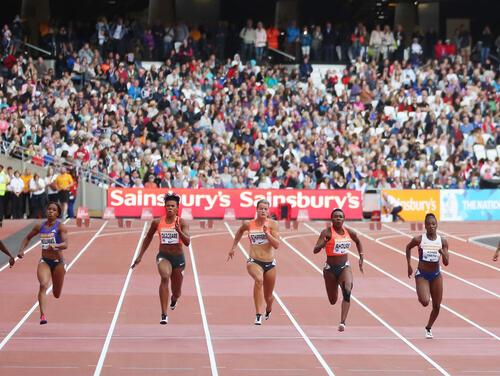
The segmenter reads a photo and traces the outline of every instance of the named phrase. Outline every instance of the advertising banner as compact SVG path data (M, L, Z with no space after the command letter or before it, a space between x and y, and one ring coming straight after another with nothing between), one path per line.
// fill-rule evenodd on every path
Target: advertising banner
M403 210L398 214L406 221L415 222L424 220L427 213L434 213L436 218L440 218L440 190L382 190L381 201L382 207L388 206L387 201L392 202L389 196L391 197L401 204Z
M109 188L107 206L114 209L116 217L140 217L144 208L152 209L154 217L164 215L164 205L163 198L166 192L172 191L181 196L181 208L190 208L193 218L223 218L228 211L232 212L236 218L255 218L255 204L262 199L268 200L271 204L271 209L276 210L282 204L288 203L291 207L291 217L296 218L305 214L311 219L329 219L332 209L341 208L344 212L347 219L362 219L362 205L361 192L352 190L276 190L254 189L155 189L133 188Z
M440 217L442 221L477 221L500 220L500 189L486 190L441 190L441 215Z

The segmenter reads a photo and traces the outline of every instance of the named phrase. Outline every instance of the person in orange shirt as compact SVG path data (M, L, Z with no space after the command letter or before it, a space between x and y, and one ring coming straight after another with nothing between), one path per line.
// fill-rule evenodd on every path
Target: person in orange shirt
M345 329L345 324L350 306L350 298L353 285L353 276L351 267L348 258L348 254L351 250L354 242L359 254L359 269L363 274L363 247L356 233L344 227L345 216L343 211L337 208L332 211L331 216L331 226L322 231L312 253L317 254L324 248L326 252L327 258L323 271L325 285L329 301L333 306L337 301L339 284L341 289L343 297L341 312L341 320L338 329L342 333Z
M74 183L74 179L68 172L66 167L62 167L61 172L57 177L55 181L58 191L59 201L62 207L62 217L64 220L67 216L68 204L70 196L70 190Z
M249 221L245 221L236 232L231 250L229 251L227 261L231 260L234 256L236 248L244 233L248 232L250 243L249 257L247 261L247 270L249 274L254 280L253 296L256 312L255 325L262 325L262 319L268 320L270 316L274 299L273 294L276 278L276 268L275 251L280 245L279 231L277 222L269 218L270 203L266 200L261 200L256 204L257 215L256 219ZM264 316L264 304L266 304Z
M22 205L22 211L23 215L29 215L30 209L29 211L30 195L30 190L29 183L33 177L31 170L27 167L24 172L21 176L21 178L24 184L24 187L21 195Z
M133 269L140 263L155 234L158 234L160 242L159 251L156 257L157 266L161 279L159 290L160 303L161 307L161 317L160 324L164 325L168 323L167 309L169 305L169 283L171 282L172 295L170 301L170 309L174 310L181 295L181 291L183 279L183 272L186 265L184 253L184 246L188 247L190 243L189 227L186 221L178 216L180 200L180 196L173 193L167 193L164 198L166 215L158 219L153 220L141 248L139 255L133 263L131 267Z
M271 48L278 49L279 45L278 43L279 33L280 33L276 26L272 25L266 30L267 36L267 43L269 48Z
M144 188L158 188L158 187L155 181L155 175L149 175L148 177L148 181L144 184Z

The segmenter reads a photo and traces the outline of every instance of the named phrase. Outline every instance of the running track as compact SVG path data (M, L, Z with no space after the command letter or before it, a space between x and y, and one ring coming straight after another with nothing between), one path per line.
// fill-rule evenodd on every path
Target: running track
M0 271L0 375L13 375L260 375L500 375L500 264L491 262L492 250L466 240L474 236L498 232L498 223L464 224L441 223L439 229L447 234L451 251L450 266L446 268L443 307L434 328L434 340L424 340L423 331L430 309L419 306L414 289L414 281L407 278L404 247L412 234L407 224L384 225L380 231L370 231L368 223L349 223L351 227L360 231L366 257L364 276L358 271L356 257L350 256L355 278L352 303L345 333L337 333L340 303L333 307L328 304L320 271L325 258L323 254L312 255L312 246L325 223L301 224L299 231L282 230L282 244L278 252L278 275L274 308L271 318L261 328L253 325L252 281L246 273L244 251L248 251L248 242L243 240L241 250L232 262L226 263L226 256L239 222L216 222L213 229L201 229L197 221L191 223L192 247L186 253L187 264L182 297L176 310L169 313L169 325L159 326L158 276L155 268L156 238L137 269L132 272L129 267L138 249L147 224L139 221L134 222L131 229L119 229L115 221L92 220L90 228L78 228L70 221L70 247L65 253L69 268L61 299L48 298L48 326L38 325L36 266L41 251L34 249L12 268Z

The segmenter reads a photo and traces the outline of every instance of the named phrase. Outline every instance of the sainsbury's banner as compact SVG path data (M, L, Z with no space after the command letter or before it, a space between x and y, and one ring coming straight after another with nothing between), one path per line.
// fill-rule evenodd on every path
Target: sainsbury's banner
M441 190L441 221L477 221L500 220L500 189L485 190Z
M341 208L344 212L347 219L362 219L362 207L361 192L352 190L276 190L254 189L156 189L134 188L109 188L108 193L108 199L107 206L113 208L117 217L140 217L144 208L151 208L154 216L165 215L163 197L168 192L174 192L181 196L181 208L190 208L193 218L223 218L227 211L234 211L235 218L255 218L255 204L262 199L269 200L272 209L276 209L282 204L288 203L291 207L291 218L296 218L301 210L301 217L306 210L310 219L326 219L330 218L331 211L336 208Z
M435 213L436 218L440 218L440 190L382 190L381 200L382 206L387 206L384 196L390 196L400 202L403 210L398 214L406 221L424 221L426 213ZM390 200L389 197L386 199Z

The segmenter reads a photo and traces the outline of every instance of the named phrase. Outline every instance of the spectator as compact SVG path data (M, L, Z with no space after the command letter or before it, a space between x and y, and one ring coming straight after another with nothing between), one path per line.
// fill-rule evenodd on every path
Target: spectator
M255 30L255 50L257 63L261 63L263 58L264 50L265 47L267 42L267 36L266 31L263 27L263 26L262 22L258 22L257 27Z
M383 205L382 205L386 212L391 214L393 218L393 222L399 221L398 220L398 219L404 222L404 219L402 218L400 213L404 210L401 203L398 199L391 195L383 192L382 197Z
M248 19L245 27L241 30L240 35L241 40L242 38L241 50L241 54L242 60L246 62L248 60L252 58L253 54L253 49L256 42L256 32L253 26L253 21L250 19Z
M16 170L13 177L10 181L8 189L12 192L11 198L12 200L12 215L14 219L21 219L23 216L23 201L22 195L24 188L24 183L20 176L20 171Z
M65 166L61 168L61 173L56 177L55 181L58 191L59 201L62 207L62 213L61 215L63 219L67 218L68 212L68 204L70 197L70 192L71 188L74 184L74 180L67 170Z
M45 187L45 182L38 173L35 173L29 183L29 185L31 196L30 204L31 202L30 215L33 218L43 218L45 215L45 210L47 202L47 197Z

